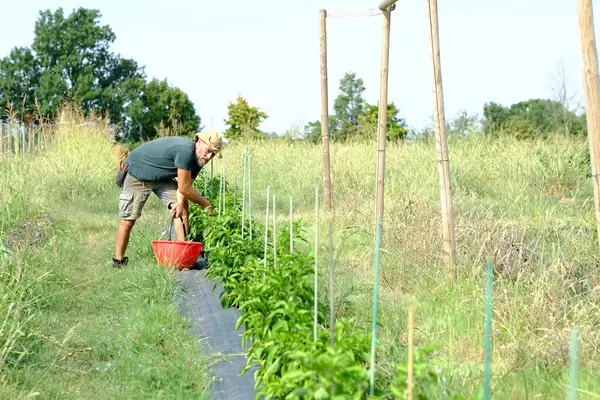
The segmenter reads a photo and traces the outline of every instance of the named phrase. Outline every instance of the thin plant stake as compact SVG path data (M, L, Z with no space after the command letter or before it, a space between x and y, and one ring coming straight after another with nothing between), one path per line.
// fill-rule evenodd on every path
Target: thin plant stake
M222 205L222 196L223 178L223 163L221 163L220 185L219 188L219 210L218 214L220 218L221 215Z
M484 380L483 384L484 388L484 399L489 400L490 396L491 366L491 350L492 318L492 295L493 265L491 260L487 260L486 263L486 291L485 314L485 327L484 350Z
M290 253L294 252L293 251L293 200L291 196L290 196L289 200L290 208L290 218L289 216L290 222L289 221L290 226Z
M335 347L335 309L334 290L333 263L333 234L332 209L330 209L327 216L328 222L328 264L329 286L329 303L330 325L330 343L332 347Z
M223 214L225 214L226 210L226 187L227 183L226 178L226 159L224 155L223 157L222 172L223 177L222 200L223 207L222 205L223 210Z
M273 249L274 267L276 270L277 266L277 232L276 211L276 204L275 195L273 192Z
M245 198L246 190L246 182L247 160L247 146L244 150L243 156L243 172L242 195L242 214L241 218L242 222L241 235L243 239L244 237L245 221L245 214L246 196Z
M578 329L573 329L570 334L570 343L569 347L570 355L569 381L568 392L568 400L577 400L577 386L578 364Z
M315 189L315 225L314 248L314 263L315 261L314 268L314 323L313 332L314 340L316 343L317 337L318 315L318 242L319 224L318 222L319 218L319 214L318 209L319 204L318 185Z
M413 338L414 332L414 317L413 304L410 304L408 311L408 363L407 380L408 400L413 400L413 385L414 387L413 378L413 372L414 350Z
M237 189L238 177L236 174L234 184L234 195L233 208L235 211L237 204Z
M269 215L269 206L270 198L269 194L270 190L270 186L268 184L267 189L266 204L265 231L264 252L264 266L266 270L267 262L267 255L268 237Z
M252 188L251 181L251 154L252 153L248 152L248 193L249 215L248 214L249 221L249 230L250 240L252 241L253 236L252 223L252 197L251 186Z
M208 171L205 170L204 175L204 195L205 199L207 196L207 192L208 178Z

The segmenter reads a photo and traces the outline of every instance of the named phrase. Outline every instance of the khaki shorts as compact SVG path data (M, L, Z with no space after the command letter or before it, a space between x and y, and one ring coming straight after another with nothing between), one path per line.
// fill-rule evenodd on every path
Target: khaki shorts
M169 180L154 182L143 181L139 180L127 172L119 198L119 215L121 219L128 220L137 220L142 214L142 209L153 191L163 203L167 206L171 203L177 203L177 190L178 186L176 180Z

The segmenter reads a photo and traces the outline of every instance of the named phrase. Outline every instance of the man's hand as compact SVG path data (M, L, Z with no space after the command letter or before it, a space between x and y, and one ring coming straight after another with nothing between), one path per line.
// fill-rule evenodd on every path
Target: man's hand
M171 203L170 205L170 209L175 218L185 217L185 208L183 203Z

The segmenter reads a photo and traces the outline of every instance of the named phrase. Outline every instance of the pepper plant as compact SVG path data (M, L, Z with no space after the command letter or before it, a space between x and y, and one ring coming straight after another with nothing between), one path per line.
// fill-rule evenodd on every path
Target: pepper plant
M290 231L288 226L284 226L271 233L277 235L277 267L274 262L272 241L267 244L267 258L265 263L264 245L265 225L252 219L252 241L249 234L250 222L246 214L242 237L241 198L236 201L228 184L217 177L210 179L203 173L195 184L201 192L207 187L206 194L216 210L221 209L221 216L208 217L202 209L192 204L190 208L190 240L203 242L205 255L210 266L205 276L224 288L220 301L223 307L236 307L242 312L235 329L244 326L243 342L250 344L247 360L243 373L255 366L256 398L279 399L366 399L369 392L368 364L371 335L351 318L338 318L335 328L335 347L331 347L328 326L328 305L318 300L317 321L319 328L316 342L313 337L314 299L314 255L310 250L300 251L302 247L294 245L294 251L290 253L289 239ZM405 398L406 366L402 363L396 368L396 375L377 380L387 382L377 387L373 399ZM428 394L439 377L431 372L428 359L421 356L423 352L417 352L416 383L427 387ZM293 221L294 241L306 243L304 236L306 225L301 221ZM220 197L220 186L224 189Z

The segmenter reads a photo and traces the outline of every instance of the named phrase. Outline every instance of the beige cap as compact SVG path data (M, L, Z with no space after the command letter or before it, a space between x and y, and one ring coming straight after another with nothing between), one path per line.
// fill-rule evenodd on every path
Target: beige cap
M215 130L204 130L206 131L196 133L195 137L207 144L212 152L220 158L222 158L221 152L222 144L222 134Z

